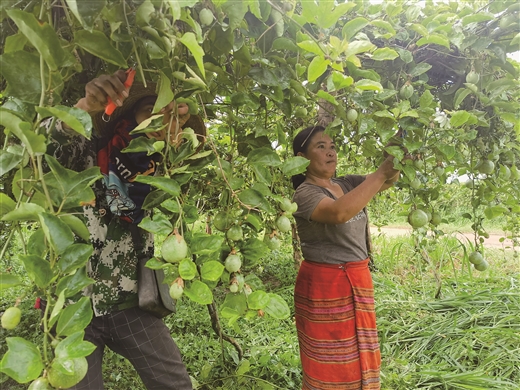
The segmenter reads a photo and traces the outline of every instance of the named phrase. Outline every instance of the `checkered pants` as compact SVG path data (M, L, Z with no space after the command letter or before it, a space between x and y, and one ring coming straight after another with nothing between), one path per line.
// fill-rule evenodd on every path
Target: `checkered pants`
M191 390L192 386L186 368L181 359L180 351L173 340L167 327L161 320L135 307L94 318L85 331L85 340L92 342L98 347L87 359L89 367L86 377L72 389L77 390L103 390L102 359L105 346L129 360L134 366L148 390Z

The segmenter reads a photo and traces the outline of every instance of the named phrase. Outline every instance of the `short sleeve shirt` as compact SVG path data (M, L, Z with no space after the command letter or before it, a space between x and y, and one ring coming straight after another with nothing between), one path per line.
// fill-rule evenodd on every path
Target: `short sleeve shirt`
M304 182L296 189L293 199L298 205L298 210L294 213L304 259L315 262L331 264L338 264L363 260L368 257L366 238L367 217L365 211L361 211L347 222L338 225L321 223L311 220L311 215L321 200L327 197L336 200L335 196L325 188L312 184ZM355 175L348 175L343 177L331 179L340 185L345 193L351 191L365 180L365 176Z

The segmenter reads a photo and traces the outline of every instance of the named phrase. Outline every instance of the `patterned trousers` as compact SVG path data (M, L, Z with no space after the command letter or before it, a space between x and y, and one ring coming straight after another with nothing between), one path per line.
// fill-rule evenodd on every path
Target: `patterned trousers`
M97 348L87 359L89 367L86 377L72 389L77 390L103 390L102 359L105 346L126 358L132 363L148 390L192 390L191 382L185 366L181 359L180 351L171 336L168 327L159 319L135 307L94 318L85 330L85 340L92 342Z

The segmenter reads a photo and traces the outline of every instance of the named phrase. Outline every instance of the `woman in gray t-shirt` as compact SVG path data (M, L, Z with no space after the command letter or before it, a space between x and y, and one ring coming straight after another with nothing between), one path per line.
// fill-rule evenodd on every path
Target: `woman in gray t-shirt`
M335 179L337 154L333 140L325 133L323 126L308 127L299 133L293 143L294 154L311 160L305 174L293 177L293 184L296 190L293 198L299 208L294 214L301 243L304 260L299 271L295 288L295 302L296 320L303 371L303 389L379 389L380 355L375 316L373 286L368 264L368 251L366 243L367 218L365 212L365 207L375 194L392 186L400 173L393 168L393 157L389 155L376 171L366 176L350 175Z

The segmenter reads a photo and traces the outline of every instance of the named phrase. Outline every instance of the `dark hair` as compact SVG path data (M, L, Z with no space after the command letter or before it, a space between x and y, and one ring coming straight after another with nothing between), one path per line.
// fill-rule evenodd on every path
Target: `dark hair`
M304 129L296 135L293 141L293 150L295 157L299 153L306 153L311 139L314 134L325 131L325 128L322 126L311 126ZM305 174L298 174L291 177L292 184L294 189L296 189L304 182L305 178Z

